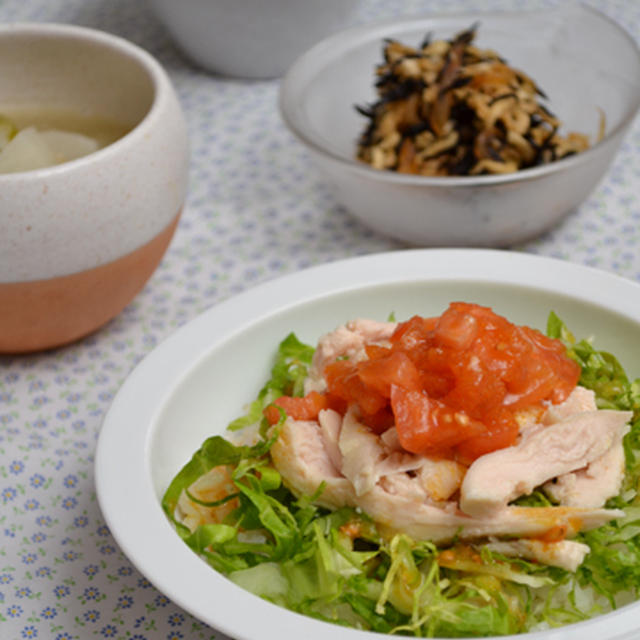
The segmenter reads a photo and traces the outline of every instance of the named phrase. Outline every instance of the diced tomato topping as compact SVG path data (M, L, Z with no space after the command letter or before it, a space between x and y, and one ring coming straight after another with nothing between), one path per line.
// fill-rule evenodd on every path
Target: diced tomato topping
M349 406L356 406L361 421L378 434L395 424L400 443L406 451L451 456L466 464L491 451L514 444L518 436L517 411L563 401L578 383L580 366L568 357L562 343L528 327L516 326L487 307L456 301L439 318L424 318L417 316L398 324L387 345L369 344L365 346L366 360L337 360L329 364L324 372L328 392L297 398L281 398L275 402L290 416L299 419L314 419L322 408L334 408L343 414ZM278 421L277 408L267 409L269 420Z
M502 408L484 417L485 432L471 437L457 444L455 451L455 456L462 464L469 464L479 457L492 451L513 445L516 441L519 431L518 425L513 415L509 410Z
M365 351L367 356L369 360L374 360L382 358L387 357L391 352L390 348L374 344L365 345Z
M437 323L433 331L433 344L445 348L454 349L459 351L468 349L472 344L478 335L479 329L479 324L477 319L471 314L455 308L452 308L449 312L444 314Z
M416 453L439 452L450 449L469 438L487 433L487 428L481 422L470 419L465 413L456 411L436 399L430 399L424 391L407 390L393 385L391 397L391 404L395 418L395 423L400 443L405 450Z
M420 372L405 352L394 352L387 356L372 360L364 361L358 365L358 377L367 387L374 390L386 398L391 398L391 385L397 385L410 390L419 390L421 387Z
M357 403L363 413L373 415L388 405L388 398L383 395L373 388L367 386L358 375L358 364L347 360L340 360L328 365L325 369L324 375L327 383L328 391L333 395L344 400L348 403Z
M395 417L390 406L386 406L373 414L362 414L360 420L370 428L375 434L381 434L391 427L395 425Z
M331 402L328 396L312 390L310 393L303 397L296 397L282 396L274 401L274 403L266 408L264 413L269 423L273 424L277 423L280 418L280 412L275 405L283 409L287 416L297 420L315 420L321 410L331 408Z
M414 316L409 320L399 324L390 339L390 342L398 349L410 352L412 349L426 341L430 333L436 326L438 319L436 318L426 319L419 316Z

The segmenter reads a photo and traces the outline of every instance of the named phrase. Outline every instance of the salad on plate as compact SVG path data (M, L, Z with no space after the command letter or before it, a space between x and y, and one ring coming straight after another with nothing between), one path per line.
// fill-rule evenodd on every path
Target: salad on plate
M163 507L182 539L209 564L237 584L274 603L329 622L380 632L429 637L508 635L564 625L604 613L636 599L640 580L640 381L631 382L614 356L596 349L590 340L577 340L552 311L546 333L515 324L478 303L454 302L438 317L415 316L401 322L355 319L322 336L315 348L302 343L291 333L281 342L271 376L245 414L228 425L227 437L211 436L174 478L163 497Z

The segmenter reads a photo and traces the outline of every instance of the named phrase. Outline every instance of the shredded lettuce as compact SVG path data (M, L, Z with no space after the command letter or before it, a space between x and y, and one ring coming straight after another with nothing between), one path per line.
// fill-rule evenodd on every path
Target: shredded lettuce
M226 427L231 431L235 431L263 421L263 410L277 398L284 395L293 396L300 396L304 395L303 389L309 366L314 352L314 348L299 341L295 334L291 333L279 344L275 363L272 368L270 377L258 394L257 398L249 406L247 413L233 421ZM263 429L267 427L264 423Z
M261 438L254 446L238 446L219 436L209 438L175 477L163 497L162 506L184 541L211 566L242 587L278 605L332 623L379 632L428 637L481 637L511 634L569 624L615 608L639 596L640 581L640 380L630 381L614 355L597 350L589 340L577 341L553 311L547 325L548 336L560 339L582 370L580 384L595 391L599 406L633 411L631 431L625 438L626 474L622 493L608 502L607 507L624 509L625 517L577 537L592 549L575 574L522 559L508 558L479 545L456 542L444 548L400 534L385 538L367 515L349 507L331 511L314 505L319 494L297 498L284 486L268 455L286 416L281 409L280 422L270 429L262 414L279 395L301 395L314 350L291 334L281 342L271 376L245 414L228 425L231 431L258 424ZM196 498L189 489L197 479L219 465L228 465L233 489L224 499L208 502ZM191 531L176 518L179 499L184 495L202 509L233 505L218 522L203 524ZM552 503L540 488L516 502L530 506L548 506Z

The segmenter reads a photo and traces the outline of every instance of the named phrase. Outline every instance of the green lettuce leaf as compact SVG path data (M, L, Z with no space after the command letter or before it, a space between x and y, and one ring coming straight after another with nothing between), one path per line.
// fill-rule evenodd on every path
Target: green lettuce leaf
M260 391L256 399L249 406L247 413L233 421L227 427L231 432L262 422L264 431L268 426L264 420L263 415L263 410L275 400L283 395L294 396L304 396L304 383L314 352L314 348L299 341L295 334L291 333L278 345L276 359L271 371L271 376Z

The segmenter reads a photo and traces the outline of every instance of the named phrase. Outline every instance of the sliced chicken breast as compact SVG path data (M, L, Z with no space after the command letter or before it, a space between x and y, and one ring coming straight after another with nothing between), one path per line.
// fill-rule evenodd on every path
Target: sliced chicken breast
M578 507L593 508L604 506L607 500L620 492L624 476L625 466L625 456L622 440L630 428L626 427L618 432L611 446L605 453L588 464L585 468L559 476L546 483L543 488L550 497L562 505ZM563 403L550 407L543 418L544 424L552 424L576 412L597 410L594 391L578 386Z
M342 424L342 416L334 410L329 409L319 411L318 422L321 436L327 453L331 462L336 469L342 469L343 460L339 445L339 441Z
M527 435L519 444L487 454L479 458L469 467L460 491L460 507L467 514L478 517L488 516L501 510L512 500L522 495L527 495L536 487L555 477L583 468L604 454L629 428L627 424L631 417L631 412L607 410L582 412L570 415L556 423Z
M589 411L596 411L597 408L594 391L581 386L576 386L567 398L561 403L549 406L542 418L542 424L547 425L554 424L571 415L578 413Z
M273 463L282 476L285 483L296 495L314 495L322 483L326 484L324 490L318 499L317 504L329 508L339 508L346 505L355 505L355 491L353 485L334 467L326 448L318 424L313 421L295 421L288 419L282 426L279 436L270 451Z
M385 456L385 452L378 436L365 426L358 422L354 415L354 411L350 409L343 418L339 439L339 446L343 461L341 472L352 484L358 496L368 492L374 487L379 477L376 468Z
M447 503L444 507L431 505L420 500L418 492L391 492L378 484L371 492L358 497L357 505L388 532L403 532L419 540L430 540L436 543L450 542L454 539L471 540L490 536L501 537L519 537L540 538L552 532L562 536L571 537L580 531L599 527L612 520L624 516L622 510L588 509L565 507L507 507L484 518L471 517L455 508L455 503Z
M284 482L296 495L313 495L324 482L325 488L316 503L331 508L344 506L359 507L389 532L402 531L417 539L431 540L437 543L450 541L457 537L463 539L474 539L490 536L540 537L551 531L570 536L581 530L597 527L625 514L620 510L586 509L566 507L540 508L506 507L487 517L472 517L460 511L454 501L434 505L419 476L401 472L384 476L369 490L358 495L353 484L334 467L323 441L319 425L314 422L287 420L281 429L280 436L270 451L274 464L281 474Z
M555 542L548 542L531 539L521 539L509 541L494 541L485 545L488 549L510 557L517 557L539 562L546 565L556 566L571 572L575 572L591 549L588 545L570 540L563 540Z
M623 431L607 452L592 462L584 469L560 476L545 484L543 488L550 497L562 505L579 507L594 508L603 506L608 499L619 494L621 489L625 468L625 457L622 439L627 431Z

